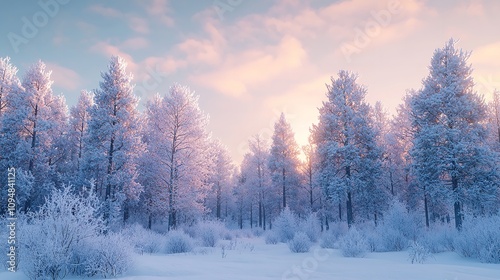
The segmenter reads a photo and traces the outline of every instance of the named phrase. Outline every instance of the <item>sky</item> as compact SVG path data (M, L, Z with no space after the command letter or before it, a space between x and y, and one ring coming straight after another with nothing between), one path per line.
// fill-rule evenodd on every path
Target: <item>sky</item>
M283 111L292 126L299 146L306 144L312 123L317 123L318 109L326 98L326 84L341 70L351 70L359 75L358 81L367 88L367 101L372 104L380 100L390 114L394 113L408 89L419 89L428 69L433 52L451 38L457 40L458 47L472 52L470 58L477 92L489 99L494 88L500 88L500 16L500 0L449 0L437 1L415 0L302 0L161 0L131 1L18 0L4 2L0 11L0 57L10 56L22 79L27 68L38 60L44 61L52 72L54 93L64 95L69 106L74 106L82 89L92 90L98 88L101 72L106 71L111 56L119 55L127 61L129 70L134 76L135 92L140 98L139 111L155 93L165 94L173 83L189 86L199 97L201 109L210 116L209 130L227 146L235 163L239 163L248 149L248 139L257 134L270 139L275 121Z

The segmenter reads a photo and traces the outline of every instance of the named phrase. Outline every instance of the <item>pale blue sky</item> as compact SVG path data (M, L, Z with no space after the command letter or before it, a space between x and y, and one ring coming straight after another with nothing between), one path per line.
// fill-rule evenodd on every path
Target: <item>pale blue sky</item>
M134 74L137 92L141 99L141 108L155 92L165 93L173 82L188 85L199 94L201 108L211 116L210 130L228 146L234 159L239 162L243 156L248 138L258 132L270 137L272 124L283 110L292 124L300 144L305 144L311 124L317 121L317 108L325 98L325 83L342 68L358 72L360 81L368 88L368 101L372 104L379 100L393 113L407 89L420 87L420 83L427 73L427 68L434 49L442 46L451 37L459 40L458 46L473 51L470 61L475 69L474 75L478 91L488 96L493 87L500 87L500 16L500 1L489 0L427 1L422 0L374 1L279 0L275 1L253 0L201 0L101 1L53 0L17 0L3 3L0 13L0 57L10 56L22 75L27 67L39 59L43 60L53 72L54 92L65 94L69 105L74 104L81 89L96 89L100 80L100 72L105 70L111 55L120 55L128 61L130 71ZM39 3L57 3L57 12L49 16ZM37 28L34 34L26 33L25 19ZM23 37L23 43L11 43L13 36Z

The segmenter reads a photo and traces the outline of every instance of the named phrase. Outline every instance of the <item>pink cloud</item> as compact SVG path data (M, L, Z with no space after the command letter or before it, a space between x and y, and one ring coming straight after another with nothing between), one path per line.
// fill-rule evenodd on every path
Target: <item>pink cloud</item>
M228 55L225 61L219 68L220 70L209 72L192 77L193 81L229 96L240 97L247 95L250 86L256 86L288 73L292 70L299 68L304 62L307 56L300 42L295 37L285 36L277 46L269 46L260 50L250 50L245 52Z
M187 62L183 60L175 58L169 55L161 56L152 56L144 58L142 61L135 61L133 57L127 52L122 49L128 47L137 47L144 46L148 42L141 38L133 38L126 41L119 46L113 45L107 42L99 42L90 48L91 51L102 54L108 59L112 56L117 55L123 58L127 63L127 68L129 72L133 74L135 83L151 79L151 75L156 72L162 75L170 74L182 68L187 66Z
M129 17L128 22L130 28L134 31L138 33L146 34L149 33L149 27L148 23L144 18L133 16L127 16Z
M482 0L468 0L470 1L463 2L455 8L455 13L459 15L463 15L471 17L480 17L485 15L485 9Z
M81 82L81 77L75 71L57 64L53 63L47 63L47 68L53 72L51 77L55 84L56 85L67 90L76 90L80 88Z
M147 39L140 37L136 37L128 39L121 44L121 47L125 49L136 50L145 48L149 46L149 42Z
M101 15L107 17L118 18L126 20L131 30L135 31L135 32L144 34L149 33L149 25L146 19L137 16L133 14L125 13L121 11L111 8L102 6L102 5L97 4L89 7L90 11Z
M500 41L499 41L485 45L479 47L474 50L471 56L471 62L474 64L484 64L491 65L500 66Z
M90 11L91 11L100 15L108 17L119 17L123 15L123 13L122 12L112 8L101 6L103 5L97 4L89 7Z
M167 15L171 12L168 4L169 0L151 0L149 4L146 9L148 13L156 18L161 22L167 26L173 26L174 24L174 19ZM143 2L140 3L143 4Z

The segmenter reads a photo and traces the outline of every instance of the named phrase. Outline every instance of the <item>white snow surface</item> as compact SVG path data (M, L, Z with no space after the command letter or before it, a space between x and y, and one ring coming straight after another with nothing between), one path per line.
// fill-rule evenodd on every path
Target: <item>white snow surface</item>
M331 249L323 249L318 246L313 247L309 253L291 253L286 244L266 245L261 238L246 239L240 238L232 250L226 250L227 255L223 259L221 247L209 248L197 248L194 252L168 255L164 254L144 254L135 256L135 264L126 275L116 278L123 280L157 280L161 279L206 280L229 280L246 279L250 280L284 279L317 280L321 279L364 280L372 280L376 279L385 280L473 280L500 279L500 264L485 264L478 261L464 258L453 252L434 254L429 260L422 264L411 264L408 258L408 252L369 253L363 258L347 258L342 256L339 250ZM7 272L0 272L0 280L24 280L29 278L20 271L15 273ZM69 277L65 279L99 279L97 278L85 278Z

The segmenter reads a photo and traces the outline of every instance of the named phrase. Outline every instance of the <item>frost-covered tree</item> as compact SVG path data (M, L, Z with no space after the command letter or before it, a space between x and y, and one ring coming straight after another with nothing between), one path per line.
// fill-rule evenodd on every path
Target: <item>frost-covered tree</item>
M67 119L67 111L64 98L53 95L52 88L51 71L47 70L45 64L40 61L29 68L22 81L21 87L7 96L8 108L4 113L2 130L1 147L4 164L14 166L31 174L34 178L34 184L35 188L30 191L30 197L22 207L27 210L32 206L40 206L51 185L57 184L59 165L64 162L63 140Z
M2 126L2 118L4 113L7 109L8 104L7 102L9 94L13 93L18 90L20 86L20 82L17 76L17 68L11 64L9 56L4 58L0 58L0 131Z
M107 72L101 73L102 81L99 88L95 92L95 103L91 108L88 123L87 134L84 138L82 172L87 180L95 179L96 189L101 199L105 202L104 218L109 223L111 218L118 218L118 213L123 213L123 221L128 219L128 203L137 200L142 190L142 186L137 181L137 156L143 153L143 147L140 136L140 123L139 114L137 110L138 98L133 94L132 77L126 70L127 63L121 58L114 55L111 59Z
M232 182L231 179L234 168L229 152L225 146L218 140L211 141L209 150L212 161L210 166L208 182L211 186L211 190L207 195L206 201L209 203L208 207L217 219L222 219L223 216L227 218L227 212L228 204L232 194L231 186ZM224 216L223 214L223 206L225 206Z
M81 91L80 96L76 105L70 109L69 132L69 137L71 145L71 157L72 165L75 171L79 170L81 166L84 148L85 138L87 134L88 130L88 124L90 120L90 110L94 105L94 97L93 93L83 90L85 91Z
M493 93L493 98L490 104L490 121L492 125L492 129L495 140L498 144L500 147L500 91L496 90Z
M286 120L284 114L282 113L279 119L275 124L270 153L268 163L268 167L271 173L271 177L274 188L279 191L282 201L281 208L286 208L290 200L295 200L299 187L299 168L300 162L298 156L300 151L295 139L294 134L290 125ZM293 209L298 205L294 201L290 208Z
M392 174L391 181L391 191L400 201L405 201L409 208L413 209L417 208L420 197L416 198L414 189L410 187L414 182L414 177L411 172L411 158L409 154L412 144L413 135L410 116L411 114L410 106L409 102L413 93L409 91L403 100L403 103L398 106L396 114L390 121L389 126L389 130L385 138L386 144L386 155L390 163L387 167L391 170Z
M320 209L322 202L322 192L317 183L315 179L317 174L316 147L314 143L311 135L308 140L308 144L301 147L304 155L304 159L301 165L301 169L302 177L304 181L303 185L306 192L306 197L305 202L308 206L308 211L316 212Z
M208 152L209 144L209 137L206 129L208 122L208 118L200 109L198 105L198 97L187 87L174 84L163 98L158 95L147 104L146 115L145 140L147 147L146 157L143 161L143 168L142 175L146 186L146 192L150 193L149 198L156 211L168 214L169 229L175 229L182 218L193 219L200 216L205 211L203 203L208 186L208 176L210 164Z
M353 196L357 196L358 208L367 214L373 214L375 218L384 199L384 193L375 185L380 171L379 149L376 143L376 134L373 128L370 106L365 102L366 89L358 84L356 75L347 71L340 71L337 79L331 78L332 85L327 85L328 91L326 95L328 99L319 110L319 123L313 127L313 133L314 141L317 146L318 174L318 183L325 191L328 198L339 203L339 211L341 210L340 203L346 200L347 220L349 227L354 223L353 208L354 200Z
M247 195L246 200L250 214L249 217L252 227L254 218L253 211L254 205L257 209L257 225L265 230L269 222L270 224L272 215L278 208L275 204L278 200L277 191L273 191L271 187L271 175L267 165L269 160L269 149L268 145L261 135L256 134L249 141L250 152L246 154L241 166L241 176L245 178L243 186Z
M463 216L463 203L467 203L474 210L480 213L488 212L496 210L495 202L498 190L498 173L495 158L499 156L491 150L485 141L487 132L484 124L486 117L486 110L483 100L473 89L472 68L467 62L470 53L455 48L455 42L451 39L444 47L436 50L431 60L430 73L423 81L423 88L415 94L411 101L412 121L414 132L413 147L411 153L413 160L413 166L419 183L425 187L425 194L431 197L438 196L448 197L453 204L456 229L461 229Z

